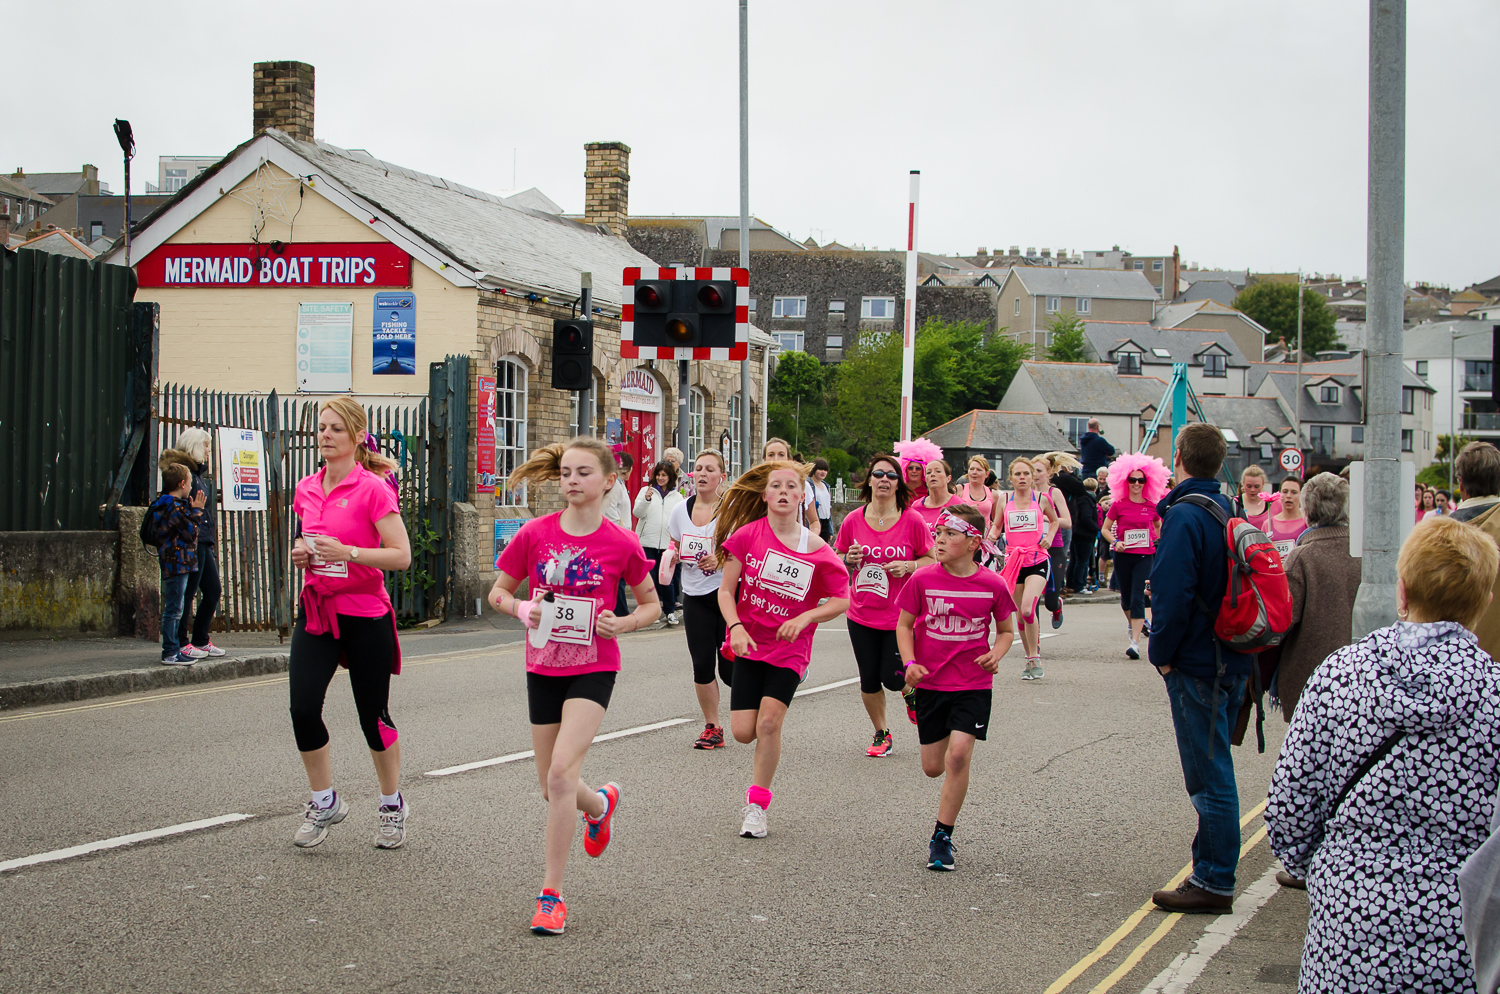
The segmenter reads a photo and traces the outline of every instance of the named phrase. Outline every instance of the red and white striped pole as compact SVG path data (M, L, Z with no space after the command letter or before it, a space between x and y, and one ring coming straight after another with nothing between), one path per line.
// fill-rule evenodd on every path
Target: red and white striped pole
M900 417L900 441L909 441L912 436L912 413L914 382L914 358L918 262L917 251L917 220L920 174L920 170L911 170L910 177L908 220L908 240L906 258Z

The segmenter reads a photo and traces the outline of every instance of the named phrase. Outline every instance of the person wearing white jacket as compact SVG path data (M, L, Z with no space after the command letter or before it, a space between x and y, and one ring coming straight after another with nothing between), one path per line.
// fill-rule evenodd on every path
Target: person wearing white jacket
M657 580L656 588L663 605L663 621L668 626L677 626L680 622L670 577L660 577L660 565L662 554L670 543L669 518L673 509L684 501L684 497L676 490L677 470L673 462L662 460L654 466L650 484L640 490L635 500L633 512L637 520L635 529L646 555L653 563L653 575Z

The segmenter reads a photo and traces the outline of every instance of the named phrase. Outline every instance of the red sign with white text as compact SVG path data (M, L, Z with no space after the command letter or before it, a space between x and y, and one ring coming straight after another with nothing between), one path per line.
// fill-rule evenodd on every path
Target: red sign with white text
M160 246L136 264L139 286L144 287L407 287L411 286L411 256L396 246L385 242L330 243L293 243L271 242L243 244L169 244Z

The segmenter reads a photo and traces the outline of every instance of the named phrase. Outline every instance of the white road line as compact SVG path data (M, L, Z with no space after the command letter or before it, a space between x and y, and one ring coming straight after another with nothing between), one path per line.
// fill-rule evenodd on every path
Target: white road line
M854 684L859 681L859 677L855 677L809 688L795 692L794 697L801 697Z
M69 859L98 851L128 846L138 842L210 828L253 818L250 814L235 813L121 836L30 856L0 862L0 873L43 863Z
M1274 863L1265 874L1236 899L1235 904L1238 910L1234 913L1217 917L1206 927L1202 936L1197 939L1191 952L1181 954L1143 990L1141 994L1184 994L1198 979L1214 956L1229 944L1234 936L1280 888L1274 877L1278 866Z
M489 759L462 764L424 773L428 777L439 777L531 759L535 754L532 749ZM593 739L594 744L689 723L691 719L683 718L676 718L599 735Z

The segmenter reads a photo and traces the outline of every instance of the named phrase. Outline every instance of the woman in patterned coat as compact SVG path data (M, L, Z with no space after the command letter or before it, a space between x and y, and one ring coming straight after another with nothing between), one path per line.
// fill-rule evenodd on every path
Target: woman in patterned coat
M1462 932L1457 874L1460 865L1486 838L1500 772L1500 665L1480 649L1470 628L1489 602L1500 554L1486 534L1444 516L1418 523L1398 557L1398 622L1335 652L1312 673L1296 709L1273 776L1266 816L1273 850L1293 875L1307 879L1310 916L1300 976L1299 992L1475 991L1474 971Z

